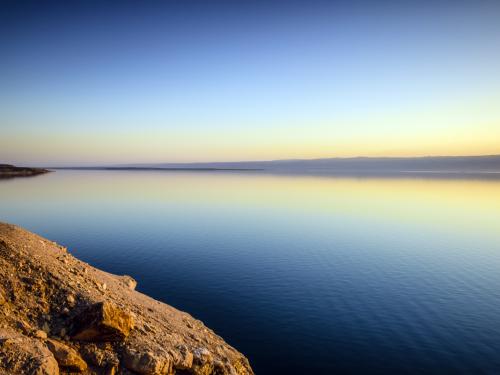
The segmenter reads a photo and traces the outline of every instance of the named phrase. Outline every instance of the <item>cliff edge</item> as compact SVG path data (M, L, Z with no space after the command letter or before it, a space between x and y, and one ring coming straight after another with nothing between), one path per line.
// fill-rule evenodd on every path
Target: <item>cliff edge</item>
M113 275L97 269L73 257L64 247L16 226L0 223L0 374L27 374L48 375L64 373L95 374L204 374L254 374L247 359L199 321L189 315L134 290L136 283L131 277Z

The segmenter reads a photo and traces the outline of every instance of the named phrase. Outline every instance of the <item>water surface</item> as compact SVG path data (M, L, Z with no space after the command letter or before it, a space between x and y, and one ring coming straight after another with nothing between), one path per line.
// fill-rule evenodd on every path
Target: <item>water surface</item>
M38 177L0 181L0 220L18 224L67 246L74 255L110 272L131 275L139 281L138 289L199 318L248 356L257 374L328 374L357 373L368 374L411 373L448 374L500 374L500 181L475 179L371 178L296 176L227 172L91 171L59 171Z

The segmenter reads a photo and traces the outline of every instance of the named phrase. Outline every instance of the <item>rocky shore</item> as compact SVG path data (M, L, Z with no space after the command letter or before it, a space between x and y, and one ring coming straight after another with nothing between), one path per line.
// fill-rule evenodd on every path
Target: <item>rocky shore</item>
M40 375L65 374L201 374L254 374L247 359L199 321L187 314L135 291L136 282L130 276L117 276L99 270L73 257L66 248L14 225L0 223L0 374L35 374Z
M0 178L23 177L32 176L47 173L49 172L49 170L40 168L36 168L18 167L12 165L6 164L0 164Z

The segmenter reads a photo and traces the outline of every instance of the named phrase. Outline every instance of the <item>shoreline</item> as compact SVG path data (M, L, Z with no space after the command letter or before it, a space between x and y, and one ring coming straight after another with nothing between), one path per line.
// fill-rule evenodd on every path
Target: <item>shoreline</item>
M47 169L41 168L19 167L7 164L0 164L0 178L28 177L48 173L52 172Z
M53 374L63 373L100 374L128 374L173 375L177 373L200 375L220 374L235 375L252 375L253 371L246 357L233 348L200 321L185 313L136 291L136 281L131 277L114 275L98 269L72 256L66 248L17 226L0 222L0 373Z

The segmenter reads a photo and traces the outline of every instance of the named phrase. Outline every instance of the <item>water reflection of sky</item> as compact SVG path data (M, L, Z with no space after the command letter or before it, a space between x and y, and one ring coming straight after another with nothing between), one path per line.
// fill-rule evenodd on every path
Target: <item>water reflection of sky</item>
M493 348L500 346L500 295L497 290L500 283L500 181L465 179L373 178L343 178L226 173L106 172L60 171L34 178L0 181L0 220L18 224L66 245L77 256L111 272L131 275L139 280L139 289L195 315L250 357L257 373L350 373L490 372L500 366L497 353Z

